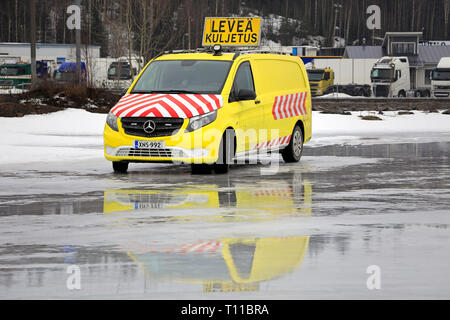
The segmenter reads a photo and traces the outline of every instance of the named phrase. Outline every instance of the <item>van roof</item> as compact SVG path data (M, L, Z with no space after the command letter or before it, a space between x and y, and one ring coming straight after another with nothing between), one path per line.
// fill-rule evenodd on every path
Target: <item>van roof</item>
M284 52L276 51L263 50L253 49L236 49L223 48L220 55L215 55L213 50L201 48L202 49L190 50L176 50L166 51L155 57L154 59L162 60L183 59L195 59L214 60L233 61L238 57L244 55L266 54L282 56L293 56L292 54L288 54Z
M65 62L61 64L57 71L62 72L75 72L76 70L76 66L77 66L76 62ZM81 69L84 70L86 69L86 65L85 62L81 62Z

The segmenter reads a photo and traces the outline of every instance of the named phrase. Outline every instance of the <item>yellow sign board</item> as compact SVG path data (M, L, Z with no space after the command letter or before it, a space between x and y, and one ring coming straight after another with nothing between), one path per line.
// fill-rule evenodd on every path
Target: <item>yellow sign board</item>
M205 20L202 45L205 46L212 46L218 44L224 46L258 46L260 41L261 17L234 18L215 18L207 17Z

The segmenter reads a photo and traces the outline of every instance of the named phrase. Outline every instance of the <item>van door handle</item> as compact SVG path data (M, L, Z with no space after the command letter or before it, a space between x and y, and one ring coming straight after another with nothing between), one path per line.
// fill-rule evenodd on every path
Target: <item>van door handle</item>
M259 100L255 100L255 104L260 104L262 102Z

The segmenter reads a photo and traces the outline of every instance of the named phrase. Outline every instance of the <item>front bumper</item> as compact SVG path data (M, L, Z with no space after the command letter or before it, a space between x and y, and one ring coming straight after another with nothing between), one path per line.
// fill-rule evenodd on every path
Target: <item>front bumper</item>
M220 144L221 134L208 126L189 133L185 133L185 127L188 125L185 123L176 135L171 136L152 138L147 138L125 134L119 123L119 132L112 130L106 123L104 130L104 154L106 159L110 161L145 162L160 162L165 163L169 162L178 163L206 163L211 164L216 162L218 158L218 151ZM165 144L160 148L135 148L135 141L160 141Z
M434 97L439 98L448 98L450 95L450 91L434 91L433 94Z

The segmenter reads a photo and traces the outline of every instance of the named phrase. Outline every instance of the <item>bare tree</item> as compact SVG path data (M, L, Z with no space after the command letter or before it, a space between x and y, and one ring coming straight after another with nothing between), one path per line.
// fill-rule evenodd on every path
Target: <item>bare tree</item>
M445 32L445 37L449 36L448 35L449 30L448 30L450 14L450 0L444 0L444 14Z
M132 37L133 35L132 28L133 30L133 25L132 18L133 20L132 13L131 1L127 0L126 19L127 36L128 46L128 55L130 67L132 64L133 45L133 41ZM134 79L134 75L132 73L132 79Z

